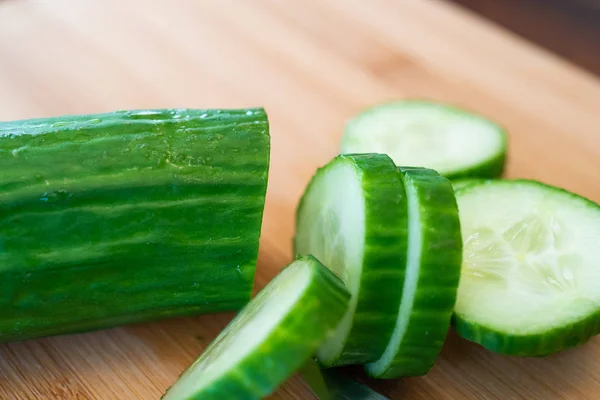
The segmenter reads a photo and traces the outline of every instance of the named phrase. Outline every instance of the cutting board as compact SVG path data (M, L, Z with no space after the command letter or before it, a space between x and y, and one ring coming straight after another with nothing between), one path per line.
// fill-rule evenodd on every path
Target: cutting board
M336 154L345 120L367 105L393 99L415 97L449 101L488 116L506 127L511 137L507 176L533 178L566 188L600 202L600 80L447 2L428 0L211 0L0 1L0 120L107 111L132 108L183 107L202 108L264 106L270 116L272 141L272 165L260 249L256 288L260 288L292 258L291 244L295 206L311 174ZM91 333L0 345L0 399L158 399L233 316L229 313L147 323ZM579 348L541 359L523 359L494 355L449 333L446 345L434 369L425 377L372 383L392 399L600 399L600 337ZM276 399L311 399L312 395L297 376L272 395Z

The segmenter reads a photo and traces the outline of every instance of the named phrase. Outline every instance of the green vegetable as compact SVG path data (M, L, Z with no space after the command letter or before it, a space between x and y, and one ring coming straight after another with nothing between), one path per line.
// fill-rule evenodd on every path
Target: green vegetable
M464 239L464 257L461 279L453 324L460 335L495 352L523 356L543 356L581 344L600 332L600 241L600 207L595 203L569 192L537 182L524 180L484 182L459 191L457 199L461 215L462 235Z
M262 109L234 110L178 110L129 111L81 116L71 116L0 123L0 311L0 342L99 329L117 325L175 316L240 309L251 297L269 166L269 129L267 117Z
M360 383L352 379L343 373L334 369L323 370L324 379L330 391L331 398L334 400L389 400L388 398L376 392L367 386Z
M360 113L351 119L346 126L341 145L343 153L385 153L390 155L397 165L417 166L431 168L452 179L466 177L495 178L501 176L504 169L507 147L507 138L503 129L496 124L482 117L446 104L427 101L405 100L376 105Z
M472 185L480 183L486 181L482 179L474 179L466 178L464 179L460 179L454 180L452 181L452 185L455 191L455 192L463 189Z
M362 363L378 359L391 335L400 299L406 259L407 233L407 217L405 193L400 176L392 160L386 155L340 155L317 171L306 190L298 207L296 223L295 249L298 254L313 254L342 279L353 295L347 313L333 335L318 351L317 358L322 365L327 366Z
M343 372L339 371L339 368L333 368L321 370L315 361L311 360L299 371L302 377L318 400L389 400L388 398L376 392L367 386L362 384L351 378Z
M391 378L426 374L434 364L446 337L455 303L460 274L462 245L458 212L453 190L449 181L433 170L420 168L400 167L408 199L409 225L408 251L406 273L400 306L397 310L397 319L393 335L380 359L365 366L368 374L377 378Z
M163 400L259 399L273 392L279 385L307 362L320 344L334 328L344 315L350 296L340 280L312 256L306 256L298 259L282 271L245 307L195 362L164 395Z
M316 360L311 359L300 369L299 373L306 384L318 400L336 400L332 397L322 372Z

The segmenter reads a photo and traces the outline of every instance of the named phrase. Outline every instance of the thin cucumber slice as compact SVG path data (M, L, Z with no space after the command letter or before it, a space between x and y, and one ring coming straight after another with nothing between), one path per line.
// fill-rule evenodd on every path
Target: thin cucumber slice
M385 153L390 155L397 165L421 166L434 169L443 175L452 179L466 177L495 178L501 176L504 170L507 148L507 137L502 127L483 117L449 105L435 102L418 100L405 100L376 105L358 114L347 123L341 143L342 153Z
M433 170L420 168L400 167L407 194L409 215L409 226L408 257L402 298L393 335L380 359L365 366L367 373L374 378L389 378L424 375L432 368L445 340L449 328L458 288L461 267L462 245L458 212L453 189L450 182Z
M600 332L600 207L591 201L563 190L534 181L516 180L486 182L466 188L458 192L457 200L461 214L462 233L464 241L464 257L461 280L453 324L460 335L494 352L525 356L543 356L581 344Z
M402 182L393 161L385 154L364 154L359 155L340 155L318 171L310 182L298 207L296 224L295 251L300 254L313 254L342 279L352 295L348 310L332 337L317 351L317 357L321 365L328 367L339 365L364 363L378 359L392 333L400 298L406 260L407 236L407 212L405 194Z
M234 319L164 395L164 400L259 399L271 393L308 360L341 319L347 307L350 296L340 280L312 256L306 256L298 259L280 272Z

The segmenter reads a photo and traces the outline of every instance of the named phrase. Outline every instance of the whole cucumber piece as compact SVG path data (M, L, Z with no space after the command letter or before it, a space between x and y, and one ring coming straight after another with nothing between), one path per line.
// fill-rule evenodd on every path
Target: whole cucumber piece
M240 309L251 297L269 168L270 143L268 119L263 109L215 110L161 109L129 111L6 122L0 122L0 342L86 331L167 317Z

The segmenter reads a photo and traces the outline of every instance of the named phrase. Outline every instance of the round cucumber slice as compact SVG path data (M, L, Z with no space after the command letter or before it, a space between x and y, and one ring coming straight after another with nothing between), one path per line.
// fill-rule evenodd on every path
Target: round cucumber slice
M537 182L524 180L484 182L459 191L457 196L461 217L464 257L460 287L453 322L454 327L461 336L495 352L523 356L543 356L581 344L600 332L600 207L591 201L560 189Z
M373 377L386 379L399 377L424 375L432 368L446 338L455 304L460 275L462 247L459 217L453 189L450 182L433 170L421 168L399 167L405 186L408 201L409 223L408 256L402 297L393 334L382 356L376 361L365 365L366 372Z
M323 344L317 353L318 362L325 367L349 364L358 364L378 359L392 333L400 298L406 260L407 232L407 214L405 193L401 179L394 163L386 154L363 154L359 155L340 155L317 171L306 189L298 208L294 246L297 253L314 255L341 278L352 295L348 311L330 339Z
M346 125L340 148L343 153L386 153L399 165L417 166L430 168L451 179L466 177L493 178L501 176L504 170L507 148L507 138L503 129L492 121L464 110L445 104L421 100L406 100L380 104L369 108L352 118Z
M232 321L193 364L180 377L164 396L164 400L182 400L201 399L205 400L242 399L260 399L272 392L307 361L344 315L350 296L340 280L313 257L307 256L298 259L280 272Z

